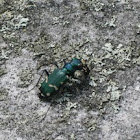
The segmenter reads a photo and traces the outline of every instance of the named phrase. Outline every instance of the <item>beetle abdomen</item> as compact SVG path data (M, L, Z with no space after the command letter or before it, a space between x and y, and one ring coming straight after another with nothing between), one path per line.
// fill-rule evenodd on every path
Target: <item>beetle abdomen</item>
M62 69L57 69L53 71L53 73L48 76L48 81L44 81L41 85L40 90L43 95L48 96L52 93L53 93L58 90L60 86L64 84L68 78L67 78L66 74L66 70Z
M47 84L45 80L42 84L41 82L41 87L39 89L44 96L51 96L49 95L55 91L55 89L54 88L49 86L48 83Z

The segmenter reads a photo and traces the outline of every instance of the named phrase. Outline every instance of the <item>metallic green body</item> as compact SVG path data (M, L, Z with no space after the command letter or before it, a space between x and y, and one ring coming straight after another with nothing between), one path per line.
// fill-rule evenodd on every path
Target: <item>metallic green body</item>
M40 90L43 95L46 96L50 96L50 94L51 94L58 90L61 85L62 85L68 80L67 75L67 71L64 67L63 69L55 69L48 77L46 81L45 79L43 83L41 83L41 85Z

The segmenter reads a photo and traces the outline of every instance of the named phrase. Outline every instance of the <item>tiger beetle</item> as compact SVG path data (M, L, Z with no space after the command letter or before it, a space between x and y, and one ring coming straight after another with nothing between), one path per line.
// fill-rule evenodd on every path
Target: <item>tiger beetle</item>
M60 69L60 68L55 69L50 75L46 69L45 71L47 75L46 79L42 82L40 88L39 87L40 92L40 96L43 97L47 97L51 95L57 91L58 91L61 86L64 85L65 82L68 81L69 77L73 77L75 72L75 71L79 70L83 70L85 74L88 74L89 70L84 60L76 59L78 58L73 58L70 63L65 63L64 67Z

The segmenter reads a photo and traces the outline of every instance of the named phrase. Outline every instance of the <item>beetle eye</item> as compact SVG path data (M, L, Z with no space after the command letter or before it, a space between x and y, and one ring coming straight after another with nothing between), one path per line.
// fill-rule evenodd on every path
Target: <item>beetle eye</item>
M82 69L83 65L82 63L78 64L77 67L78 69Z

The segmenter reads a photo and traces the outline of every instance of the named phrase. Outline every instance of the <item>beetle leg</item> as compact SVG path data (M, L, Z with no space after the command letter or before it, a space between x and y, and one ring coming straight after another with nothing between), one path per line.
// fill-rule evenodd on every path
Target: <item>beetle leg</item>
M66 60L64 58L63 60L64 66L66 64Z
M59 68L59 67L55 61L54 65L58 68Z
M87 65L84 65L83 68L84 74L87 75L88 75L90 71Z
M48 77L49 75L49 74L47 70L45 69L44 69L37 83L36 83L35 87L38 86L39 83L44 73L45 72ZM31 90L32 90L32 89L31 88Z
M43 71L36 85L36 87L39 83L39 82L41 79L44 73L45 72L48 77L49 75L49 74L47 70L45 69L43 70L41 71Z
M47 70L46 69L44 70L43 71L40 77L35 86L32 87L32 88L25 92L26 93L31 91L37 86L38 86L39 83L42 77L44 72L48 75L46 76L49 76L49 74Z
M40 76L42 76L44 72L45 72L48 77L49 75L49 74L47 70L45 69L44 68L42 75Z
M68 84L71 85L72 83L81 84L81 81L78 79L74 77L70 77L68 79L71 82ZM71 84L70 84L71 83Z
M76 78L72 78L71 81L78 84L81 84L81 81L80 80Z

